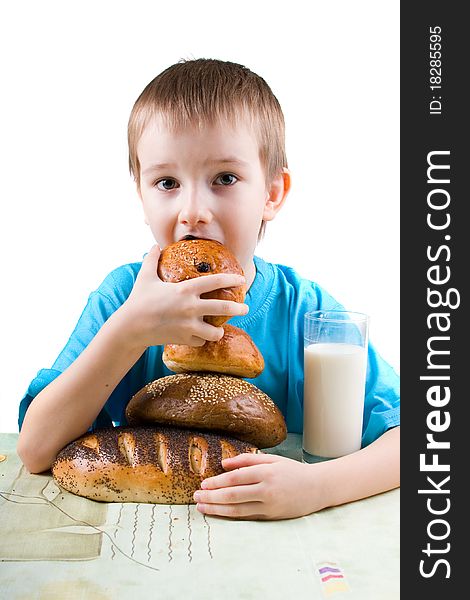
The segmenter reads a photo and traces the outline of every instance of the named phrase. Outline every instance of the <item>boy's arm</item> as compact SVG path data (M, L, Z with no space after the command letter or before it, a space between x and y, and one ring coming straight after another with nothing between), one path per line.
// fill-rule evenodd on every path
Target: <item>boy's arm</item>
M17 450L19 456L28 470L33 473L38 473L49 469L58 452L68 443L86 432L96 418L112 392L123 377L139 358L146 347L131 346L121 330L119 321L120 315L118 310L104 324L88 346L66 370L34 398L26 413L18 441Z
M237 315L246 314L248 307L242 303L200 298L201 294L220 288L241 285L240 276L231 274L209 275L177 283L164 283L157 277L156 268L160 252L157 245L146 256L129 298L104 324L86 348L69 367L34 398L26 413L18 440L17 451L29 472L37 473L49 469L58 452L68 443L87 431L119 382L149 346L171 343L201 346L208 340L217 341L223 334L223 329L211 325L203 321L204 315Z
M400 483L400 427L394 427L368 446L355 453L340 458L313 464L305 464L280 456L269 454L242 454L222 461L227 472L204 480L199 491L194 495L198 510L204 513L241 519L282 519L303 516L325 508L357 500L398 487Z
M324 497L325 506L334 506L367 497L398 487L400 483L400 426L389 430L368 446L357 452L323 464L325 471L322 475L322 480L325 486ZM315 470L312 469L311 477L315 479Z

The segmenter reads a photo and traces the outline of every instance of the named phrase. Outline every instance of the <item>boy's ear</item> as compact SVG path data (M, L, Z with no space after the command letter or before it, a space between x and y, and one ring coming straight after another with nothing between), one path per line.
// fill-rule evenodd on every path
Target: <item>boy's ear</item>
M283 168L281 173L276 177L274 179L268 189L268 193L263 214L263 221L268 221L273 220L283 205L291 186L291 179L290 172L287 168Z

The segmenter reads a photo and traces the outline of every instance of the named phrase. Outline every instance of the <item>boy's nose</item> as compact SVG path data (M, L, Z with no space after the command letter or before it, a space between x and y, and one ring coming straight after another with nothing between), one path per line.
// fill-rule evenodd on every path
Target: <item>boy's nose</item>
M179 222L182 224L193 226L199 223L209 223L212 219L212 214L207 204L199 194L195 193L190 193L183 199L183 203L179 215Z

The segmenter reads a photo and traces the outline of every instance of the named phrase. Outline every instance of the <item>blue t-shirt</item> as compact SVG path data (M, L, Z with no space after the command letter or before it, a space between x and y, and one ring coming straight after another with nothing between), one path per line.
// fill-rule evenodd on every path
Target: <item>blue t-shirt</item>
M248 315L230 318L230 323L243 329L250 335L264 357L265 369L257 378L248 380L270 396L283 413L289 432L301 433L303 420L303 322L305 313L314 310L344 309L341 305L315 283L302 278L290 267L268 263L255 255L256 276L244 300L250 307ZM31 383L19 407L19 424L20 430L26 412L33 398L70 365L90 342L103 324L128 299L142 263L132 263L118 268L110 273L96 291L92 292L85 308L69 340L50 369L42 369ZM369 343L368 366L364 412L362 445L366 446L390 428L400 424L399 377ZM162 362L163 346L149 347L116 387L92 427L103 427L126 423L125 408L131 397L150 381L173 374Z

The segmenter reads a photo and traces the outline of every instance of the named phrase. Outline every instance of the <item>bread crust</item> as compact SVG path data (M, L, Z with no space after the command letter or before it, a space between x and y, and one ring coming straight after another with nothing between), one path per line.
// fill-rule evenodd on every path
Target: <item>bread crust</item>
M218 374L204 373L182 373L161 378L149 383L132 397L126 409L126 417L129 425L148 424L160 424L221 432L252 444L260 448L269 448L277 445L287 438L287 429L283 415L272 399L255 386L241 378Z
M193 495L203 479L223 473L222 459L246 452L255 453L259 450L252 445L229 437L206 432L157 426L147 427L121 427L102 429L85 435L65 447L58 455L52 466L52 474L58 485L69 492L95 500L109 502L136 502L166 504L194 504Z
M260 375L264 368L264 358L250 336L244 330L226 323L223 326L224 336L218 341L214 342L206 341L204 345L196 347L185 345L169 344L165 345L162 359L167 368L176 373L207 371L248 378L255 378Z
M157 274L163 281L175 283L202 276L219 273L232 273L244 276L244 272L237 259L223 244L214 240L200 239L192 239L190 240L182 240L169 245L161 251L157 268ZM222 288L200 295L204 299L218 299L227 301L244 302L246 291L246 285L227 288ZM204 317L205 321L215 326L220 326L228 320L230 316L209 316Z

